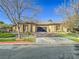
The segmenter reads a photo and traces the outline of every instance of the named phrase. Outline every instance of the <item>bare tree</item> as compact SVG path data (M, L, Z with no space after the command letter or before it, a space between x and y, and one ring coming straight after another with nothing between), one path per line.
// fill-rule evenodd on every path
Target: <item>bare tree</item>
M79 0L69 0L69 6L67 6L67 2L66 4L67 0L64 0L64 1L63 5L58 8L58 10L63 16L64 14L64 18L67 20L64 20L63 25L71 30L74 28L75 24L77 24L78 21L79 23ZM60 9L60 7L61 7L61 8Z
M71 10L69 11L73 11L69 14L68 15L67 13L68 19L68 23L65 24L70 28L70 30L73 30L74 27L77 26L78 23L76 22L79 22L79 13L78 15L79 10L79 6L77 5L79 5L79 1L77 0L70 0L70 6ZM74 14L71 16L70 14L71 14ZM67 24L68 24L69 25L67 25ZM76 25L75 26L75 24L76 24Z
M35 11L35 9L32 5L32 2L34 1L28 0L0 0L0 9L3 11L13 24L16 24L18 28L18 31L17 35L18 33L18 38L21 38L20 33L20 27L19 22L23 20L23 17L21 16L23 16L27 17L24 15L26 12L26 10L30 9L34 11Z

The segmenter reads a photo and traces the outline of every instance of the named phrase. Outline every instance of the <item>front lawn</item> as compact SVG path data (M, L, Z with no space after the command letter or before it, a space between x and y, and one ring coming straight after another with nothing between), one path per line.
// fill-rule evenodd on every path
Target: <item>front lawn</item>
M62 37L70 39L74 41L79 42L79 34L73 33L59 33L59 36Z
M13 38L0 38L0 42L14 42L17 41Z
M17 41L16 34L9 33L5 32L0 32L0 42L16 42ZM35 37L30 35L29 36L25 35L27 36L23 38L21 38L21 41L28 42L26 41L31 42L35 42L36 41ZM19 41L20 41L20 40L19 39Z
M7 33L0 33L0 38L7 38L12 37L16 37L16 35L15 34Z
M18 40L16 39L18 38L13 38L9 37L11 38L0 38L0 42L22 42L20 41L25 42L35 42L36 40L36 38L34 37L28 37L22 38Z
M0 38L0 42L22 42L20 41L25 42L35 42L37 40L33 37L29 37L27 38L21 38L20 40L16 40L16 38Z
M2 31L0 31L0 42L12 42L17 41L15 39L16 35L14 34Z

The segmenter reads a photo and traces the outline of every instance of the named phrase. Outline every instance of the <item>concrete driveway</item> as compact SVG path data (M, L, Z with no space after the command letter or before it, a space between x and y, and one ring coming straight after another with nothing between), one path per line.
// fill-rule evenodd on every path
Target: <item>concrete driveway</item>
M36 39L36 43L41 44L74 44L75 42L66 38L58 37L37 37Z

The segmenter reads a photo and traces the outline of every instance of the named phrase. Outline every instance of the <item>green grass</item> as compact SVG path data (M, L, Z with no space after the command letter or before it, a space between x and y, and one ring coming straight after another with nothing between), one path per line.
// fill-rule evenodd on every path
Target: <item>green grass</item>
M16 42L16 39L12 38L0 38L0 42ZM27 42L35 42L36 39L34 38L28 37L30 38L22 38L21 42L22 41ZM19 41L18 40L18 42L19 42Z
M9 33L0 31L0 42L12 42L16 41L15 38L11 38L11 37L15 37L17 35Z
M73 38L75 39L71 39L77 42L79 42L79 38Z
M74 41L79 42L79 34L73 33L59 33L59 36L62 37L67 38Z
M0 38L4 38L15 37L16 35L15 34L7 33L0 33Z
M1 37L0 42L13 42L17 41L13 38L7 39L9 38L5 39L7 38L2 38Z
M0 31L0 42L15 42L16 40L17 39L12 37L16 37L16 35L11 33L8 33ZM22 41L35 42L36 40L34 36L27 36L29 37L22 38L21 37ZM29 34L31 34L30 31Z

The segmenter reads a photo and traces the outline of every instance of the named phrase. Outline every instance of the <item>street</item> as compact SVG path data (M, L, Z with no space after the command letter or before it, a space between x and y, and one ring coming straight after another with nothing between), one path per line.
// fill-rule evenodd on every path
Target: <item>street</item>
M78 59L79 58L79 56L75 56L74 53L75 50L74 50L74 45L70 45L70 46L61 46L60 44L59 46L51 46L51 45L47 46L46 45L45 46L39 45L39 46L37 45L36 46L34 45L34 47L30 45L28 46L23 45L23 46L16 46L16 47L15 46L12 46L12 47L11 46L8 46L9 47L9 49L8 48L5 49L4 47L3 49L0 48L0 59ZM7 47L6 45L5 47ZM10 49L10 48L12 48Z

